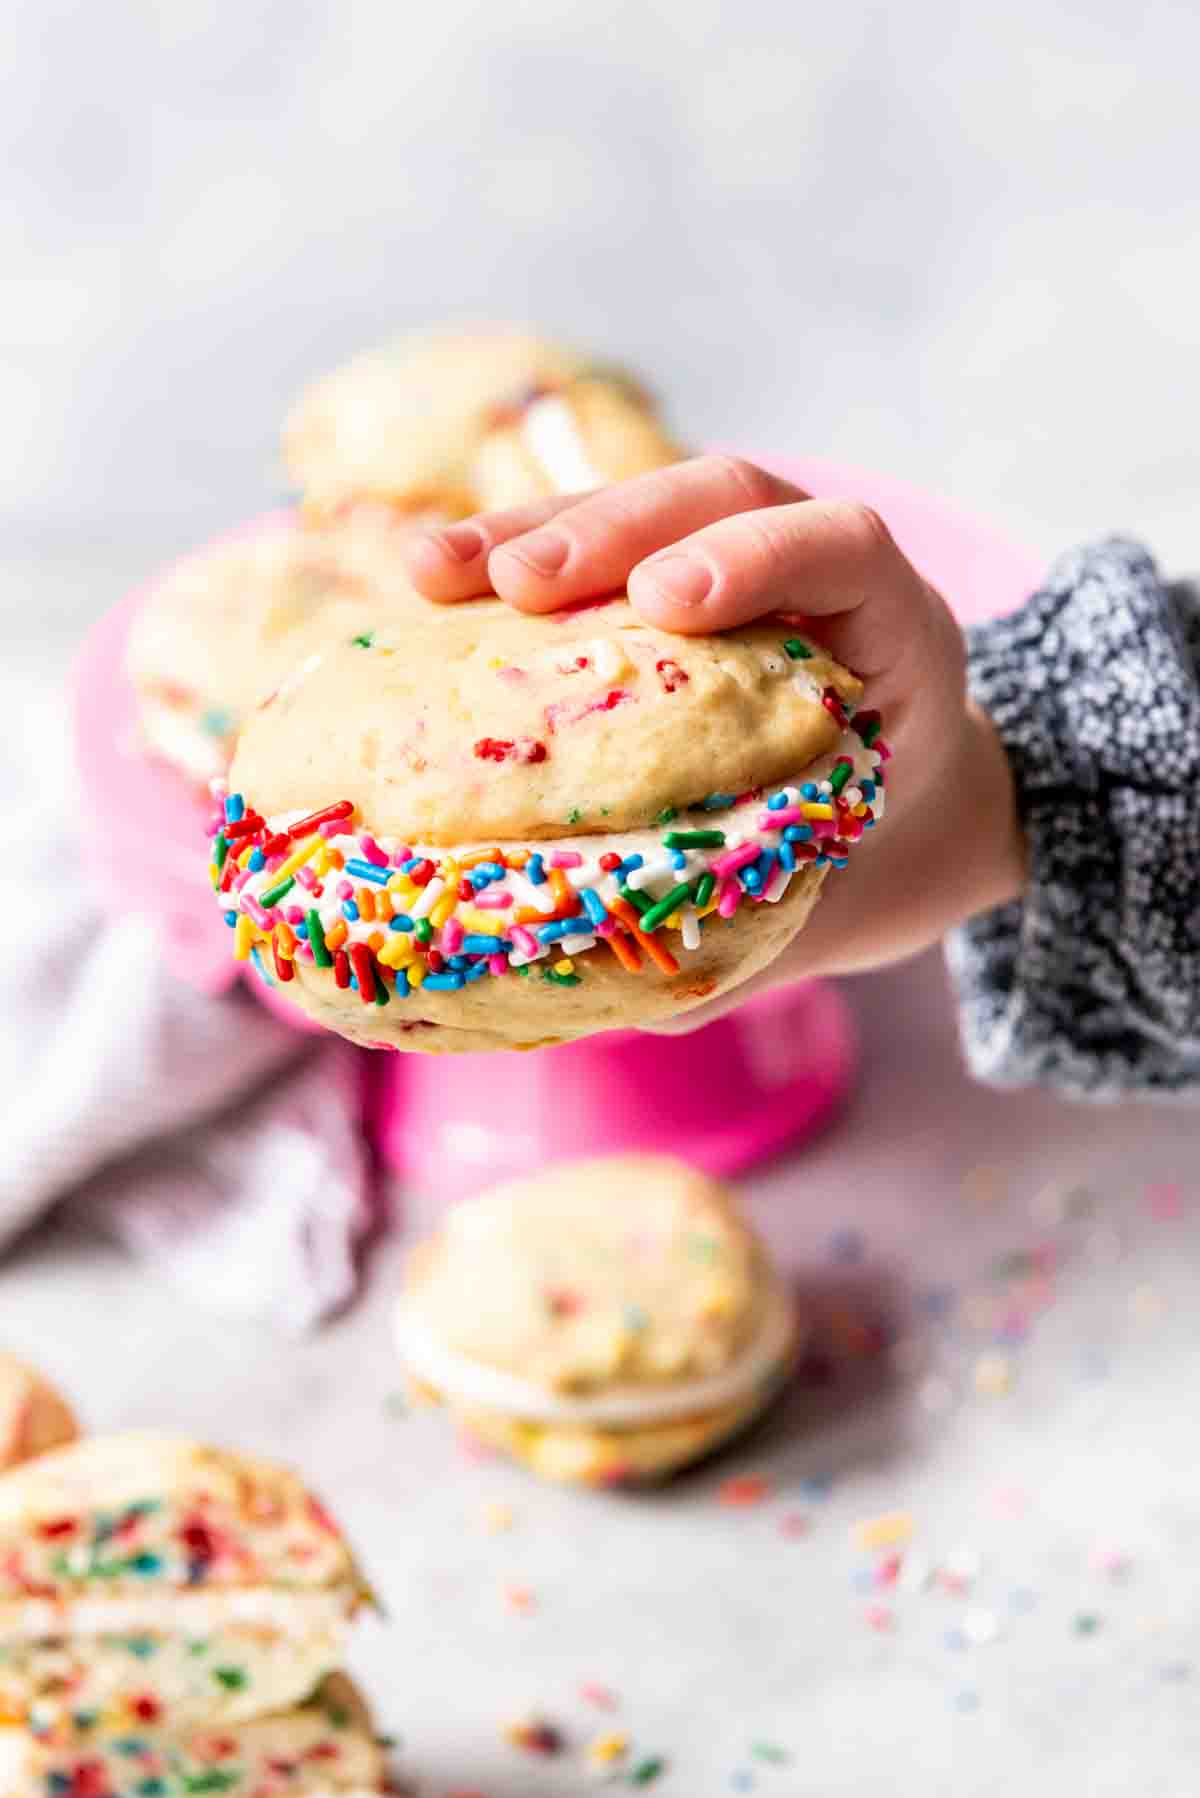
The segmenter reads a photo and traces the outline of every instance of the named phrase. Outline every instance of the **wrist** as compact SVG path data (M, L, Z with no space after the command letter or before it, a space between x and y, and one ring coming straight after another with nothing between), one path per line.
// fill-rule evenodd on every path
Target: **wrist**
M995 723L974 700L967 701L965 763L968 777L963 790L965 807L966 889L963 896L968 915L986 911L1019 898L1026 884L1027 848L1017 807L1016 788L1010 763Z

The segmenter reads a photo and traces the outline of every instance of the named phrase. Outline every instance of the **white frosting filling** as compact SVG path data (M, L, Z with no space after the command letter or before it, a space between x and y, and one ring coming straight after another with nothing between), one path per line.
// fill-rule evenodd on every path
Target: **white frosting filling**
M60 1635L91 1636L119 1633L166 1634L180 1632L199 1636L236 1625L273 1629L297 1637L339 1628L352 1611L357 1595L353 1587L343 1586L312 1592L292 1592L270 1587L227 1588L196 1591L159 1591L125 1597L88 1596L60 1601L33 1598L0 1601L0 1642L31 1641Z
M556 1426L629 1428L656 1424L715 1411L746 1398L775 1374L796 1339L796 1318L790 1299L779 1287L771 1291L756 1336L727 1368L717 1375L662 1387L616 1386L587 1397L566 1396L468 1358L444 1345L403 1299L396 1314L396 1334L400 1355L408 1371L450 1401L520 1420Z
M559 396L549 395L533 401L522 417L521 430L527 447L556 491L567 493L604 484L605 477L596 470L589 460L574 414L569 404Z

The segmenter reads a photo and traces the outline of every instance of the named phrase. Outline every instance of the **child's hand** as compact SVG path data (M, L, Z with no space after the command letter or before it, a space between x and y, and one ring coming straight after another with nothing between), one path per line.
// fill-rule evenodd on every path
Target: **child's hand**
M411 577L428 598L449 603L494 591L522 610L546 611L622 589L649 624L681 633L720 632L777 610L805 617L815 638L866 681L868 704L881 712L891 749L886 818L857 848L846 871L831 873L812 919L777 963L750 985L867 968L920 950L966 917L1017 896L1023 882L1023 850L1008 764L993 726L966 698L964 640L948 608L901 554L881 520L865 505L818 501L753 465L728 457L704 457L584 496L549 499L519 510L486 515L418 538L410 551ZM746 988L689 1013L674 1027L691 1028L746 996Z

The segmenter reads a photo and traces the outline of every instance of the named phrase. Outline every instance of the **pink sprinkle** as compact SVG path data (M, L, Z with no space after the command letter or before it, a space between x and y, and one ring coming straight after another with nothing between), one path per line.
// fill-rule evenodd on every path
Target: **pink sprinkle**
M285 858L283 854L279 853L267 857L264 863L264 871L268 874L274 873L282 864Z
M722 879L733 874L741 868L756 860L760 852L760 847L756 844L745 844L738 848L731 850L711 863L711 870L718 879Z
M300 884L311 892L317 885L316 877L311 868L307 867L297 869L295 877Z
M286 908L284 914L286 920L291 926L304 922L305 914L303 908L293 904Z
M583 858L578 852L570 851L555 851L550 858L551 867L563 869L582 866Z
M618 1708L619 1700L612 1690L597 1682L584 1682L579 1688L579 1696L585 1702L600 1710L612 1711Z
M759 814L757 820L757 828L761 830L781 829L794 824L800 824L805 821L803 813L798 805L789 805L775 812L765 811Z
M248 868L240 871L234 878L232 884L234 890L240 893L241 891L253 877L251 872Z
M594 931L597 936L605 938L611 937L615 934L616 928L614 921L610 918L606 918L604 922L594 927Z
M488 957L488 964L490 972L493 976L499 976L505 974L508 969L507 957L500 951Z
M813 840L820 840L835 837L838 832L838 821L834 819L817 818L809 821L813 832Z
M786 1514L780 1519L779 1528L781 1534L790 1539L798 1539L809 1534L811 1527L810 1519L806 1514L799 1512L791 1512Z
M393 866L399 868L407 861L413 859L411 847L407 845L401 845L394 851L392 859Z
M1147 1206L1152 1216L1161 1221L1178 1219L1182 1213L1182 1200L1179 1187L1173 1182L1161 1182L1147 1187L1145 1197Z
M353 898L354 891L352 883L347 879L343 879L338 882L335 890L338 898L344 901L349 900Z
M875 1570L875 1583L882 1587L890 1587L896 1585L902 1566L902 1557L897 1554L892 1554L883 1558L878 1564Z
M340 819L326 821L317 827L319 834L326 840L332 839L341 833L345 821Z
M457 918L451 917L444 924L441 931L439 946L442 952L448 955L456 954L460 949L464 934L463 927Z
M359 845L365 858L374 865L385 868L388 864L388 856L379 846L370 834L361 834L358 839Z
M889 744L881 737L876 739L873 748L879 756L881 762L885 763L892 759L892 751Z
M305 941L300 941L297 945L295 954L295 958L310 963L314 962L315 958L311 946Z
M523 926L513 924L509 929L509 935L514 944L523 954L531 956L536 955L539 946L535 937Z
M475 896L474 903L479 909L490 910L502 910L510 908L513 902L511 894L492 888L483 891Z
M726 878L720 885L717 910L720 917L727 919L734 915L742 898L742 888L733 878Z
M223 814L216 814L210 819L205 828L205 835L212 840L221 830L225 821Z
M882 1605L874 1605L867 1608L865 1615L865 1619L870 1628L878 1632L885 1632L892 1628L894 1620L893 1613L889 1607Z
M273 921L266 912L250 894L244 892L240 898L241 909L248 915L264 930L270 930L273 926Z

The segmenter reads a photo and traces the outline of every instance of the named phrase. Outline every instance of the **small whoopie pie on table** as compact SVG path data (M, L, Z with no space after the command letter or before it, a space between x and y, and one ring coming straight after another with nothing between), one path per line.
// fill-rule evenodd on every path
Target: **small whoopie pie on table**
M254 956L287 997L323 1024L368 1045L437 1051L535 1046L662 1019L701 1003L765 966L805 924L829 871L839 868L882 813L884 745L877 715L857 711L861 682L788 624L772 619L715 637L678 637L649 626L621 599L549 616L526 616L493 599L441 610L435 621L379 619L371 628L310 633L309 653L247 722L211 834L211 878L238 957Z
M403 1364L417 1391L446 1404L470 1436L550 1479L600 1486L660 1479L725 1443L758 1416L789 1375L806 1332L794 1301L727 1188L679 1160L629 1155L550 1167L452 1207L438 1233L412 1253L397 1314L397 1341Z

